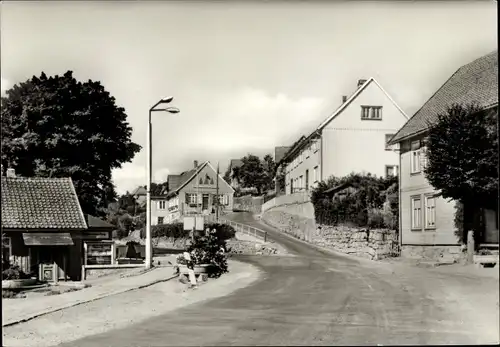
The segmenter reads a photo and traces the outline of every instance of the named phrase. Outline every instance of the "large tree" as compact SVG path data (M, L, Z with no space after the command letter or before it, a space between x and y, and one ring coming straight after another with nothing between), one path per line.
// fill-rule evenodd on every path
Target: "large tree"
M102 215L102 210L108 201L116 198L116 194L110 192L113 188L111 178L112 169L121 167L123 163L131 161L141 147L131 141L132 128L129 126L124 108L117 106L114 99L98 81L79 82L74 78L72 72L68 71L62 76L47 77L45 73L13 86L2 99L1 121L2 149L1 161L4 168L9 167L15 168L17 174L28 177L34 176L49 177L72 177L83 209L86 213Z
M464 214L465 232L473 226L475 212L481 208L497 208L498 180L498 131L497 126L498 108L483 110L476 105L463 105L453 104L445 113L439 114L436 122L429 124L430 128L426 144L426 152L427 162L425 173L428 180L440 193L445 198L453 199L463 204L464 208ZM462 239L465 235L459 235Z
M265 189L268 190L274 190L275 188L274 181L275 183L276 165L276 164L272 155L270 154L266 154L263 159L263 164L265 172L266 178L266 182Z
M267 177L265 167L259 157L251 154L249 154L242 158L243 165L239 168L238 172L241 181L242 187L247 188L256 188L259 195L266 189L267 185Z

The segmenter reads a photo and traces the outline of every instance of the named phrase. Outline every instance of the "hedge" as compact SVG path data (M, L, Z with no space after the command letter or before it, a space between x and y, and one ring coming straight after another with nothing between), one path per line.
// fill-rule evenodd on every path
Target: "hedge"
M153 238L158 237L172 238L176 239L189 238L190 236L190 230L183 230L183 223L175 223L171 224L167 224L157 225L152 226L151 235ZM210 230L216 229L216 238L223 240L227 240L235 237L235 229L231 226L225 224L213 223L205 224L205 229L210 227ZM142 228L140 234L141 238L145 238L145 228Z

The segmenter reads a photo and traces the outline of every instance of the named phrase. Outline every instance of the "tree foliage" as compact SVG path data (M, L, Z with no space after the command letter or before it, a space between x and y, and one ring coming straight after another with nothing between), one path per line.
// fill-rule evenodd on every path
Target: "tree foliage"
M397 219L398 213L397 199L394 198L394 191L397 191L397 177L381 178L376 177L369 174L357 174L353 173L344 177L331 177L326 181L319 182L318 186L312 190L311 201L314 206L316 222L320 224L332 225L347 224L362 227L383 228L381 227L394 228L397 226L395 219ZM326 194L325 191L330 188L336 187L346 184L347 194L341 197L340 194ZM388 204L387 208L383 207Z
M438 190L444 198L450 198L465 203L471 203L479 207L495 207L498 189L498 133L497 128L498 108L491 110L483 111L475 104L463 106L455 104L448 108L446 113L438 115L438 121L431 124L426 144L426 154L428 161L425 171L425 175L434 188Z
M233 177L237 177L244 188L254 188L257 190L257 194L260 195L264 192L274 189L274 181L275 165L273 157L269 154L265 155L262 161L257 155L249 154L242 158L243 165L235 170L236 168L233 169Z
M126 120L127 116L124 109L116 105L115 100L98 81L79 82L73 76L72 70L60 76L47 77L45 73L13 86L2 99L1 122L2 148L1 161L4 168L14 167L17 174L27 177L72 177L83 211L95 215L103 215L103 208L116 197L111 179L111 171L130 161L141 148L131 141L132 129Z

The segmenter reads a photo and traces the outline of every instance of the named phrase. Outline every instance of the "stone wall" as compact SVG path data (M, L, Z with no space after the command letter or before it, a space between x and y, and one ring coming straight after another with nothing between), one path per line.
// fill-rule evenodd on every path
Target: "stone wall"
M313 219L273 209L262 214L262 219L268 224L286 233L310 243L344 253L375 260L397 255L397 235L394 230L380 229L371 229L353 228L345 226L330 226L320 225L316 226Z
M250 195L239 197L233 197L233 211L245 211L260 214L262 210L262 206L264 202L264 197L254 197Z
M401 256L405 258L413 259L417 259L439 261L445 261L462 262L466 259L466 254L459 245L453 246L432 246L428 245L424 246L409 246L403 245L401 251Z

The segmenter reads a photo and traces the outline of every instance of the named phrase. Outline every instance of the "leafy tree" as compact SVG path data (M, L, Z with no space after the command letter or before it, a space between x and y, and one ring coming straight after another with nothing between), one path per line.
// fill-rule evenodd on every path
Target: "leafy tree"
M244 188L256 188L259 195L261 195L264 189L266 189L267 183L267 178L266 171L265 167L259 157L251 154L250 154L242 158L243 165L239 169L239 174L241 177L241 183Z
M224 174L223 178L226 182L226 183L230 184L231 182L231 172L230 167L228 167Z
M98 81L79 82L73 76L72 70L61 76L47 77L45 73L13 86L2 99L1 122L2 147L1 162L4 167L13 166L19 175L30 177L72 177L83 211L90 214L103 215L106 202L115 197L111 180L111 171L132 160L141 147L131 141L132 129L126 121L127 116L124 109L116 105L115 100Z
M273 190L274 192L275 185L274 187L276 168L276 162L275 164L274 159L271 154L266 154L263 159L263 164L265 172L266 178L265 190Z
M284 166L280 166L277 170L276 175L276 189L278 194L284 194L285 192L286 183L285 181L286 179L285 168Z
M438 115L438 120L434 123L429 124L429 131L426 143L426 156L428 160L425 170L425 175L434 188L438 190L442 197L455 200L463 204L464 233L475 225L475 220L480 209L485 208L497 209L498 175L498 133L497 128L498 108L483 110L475 104L465 105L454 104L444 113ZM461 235L463 241L466 235Z

